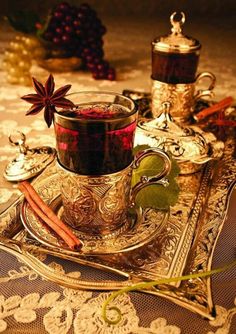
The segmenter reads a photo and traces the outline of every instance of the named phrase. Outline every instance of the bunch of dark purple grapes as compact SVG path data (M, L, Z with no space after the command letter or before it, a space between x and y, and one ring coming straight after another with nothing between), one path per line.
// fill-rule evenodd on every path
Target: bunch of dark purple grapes
M43 33L42 37L53 44L58 49L63 50L65 57L75 56L81 58L82 60L83 67L91 71L92 74L95 79L102 79L115 80L116 76L116 73L114 68L110 66L109 62L104 59L103 42L103 36L106 32L106 28L98 17L96 12L87 4L81 4L80 7L71 6L69 3L63 2L58 5L52 12L49 19L46 30Z

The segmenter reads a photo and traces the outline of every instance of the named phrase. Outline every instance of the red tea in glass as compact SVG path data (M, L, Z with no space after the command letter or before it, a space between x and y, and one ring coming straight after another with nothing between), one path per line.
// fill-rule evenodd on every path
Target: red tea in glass
M54 125L56 138L59 164L69 170L82 175L102 175L114 173L123 169L130 165L133 159L133 146L137 117L137 111L133 102L129 99L121 95L111 93L85 92L76 94L76 98L79 102L74 110L64 110L55 114ZM73 100L73 94L71 94L71 100Z

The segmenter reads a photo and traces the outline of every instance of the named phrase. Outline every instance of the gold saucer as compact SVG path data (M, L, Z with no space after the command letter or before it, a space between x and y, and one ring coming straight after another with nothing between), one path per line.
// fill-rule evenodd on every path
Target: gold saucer
M167 222L169 215L168 211L155 210L149 208L144 210L140 209L128 213L128 221L121 229L104 236L96 236L94 237L83 233L77 230L73 229L74 234L84 243L80 254L91 255L97 255L114 254L128 252L143 246L155 238L161 231ZM35 214L27 202L24 200L21 211L21 219L24 226L31 236L44 245L54 248L61 248L69 250L68 246ZM41 183L37 190L41 197L63 221L63 208L60 194L59 179L58 174L53 174ZM73 251L73 253L78 254L78 251Z

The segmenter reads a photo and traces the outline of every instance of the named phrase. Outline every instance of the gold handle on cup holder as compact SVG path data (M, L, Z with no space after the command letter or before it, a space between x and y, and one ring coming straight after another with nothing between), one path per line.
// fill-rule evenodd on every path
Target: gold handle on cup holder
M216 78L214 74L210 72L205 71L198 74L196 78L196 84L201 80L204 78L208 78L210 81L209 87L205 89L202 89L198 90L194 97L194 98L196 101L204 97L209 96L207 97L212 97L214 93L213 94L213 90L215 86Z
M169 185L169 183L165 176L168 175L171 169L171 161L168 155L163 150L156 148L151 148L142 151L135 156L132 167L135 169L139 167L141 161L145 158L152 155L155 155L161 158L163 162L164 163L163 168L158 174L151 176L147 176L143 175L140 179L140 180L133 188L131 194L131 206L135 205L134 204L135 199L139 191L145 187L150 185L157 184L161 184L165 187Z

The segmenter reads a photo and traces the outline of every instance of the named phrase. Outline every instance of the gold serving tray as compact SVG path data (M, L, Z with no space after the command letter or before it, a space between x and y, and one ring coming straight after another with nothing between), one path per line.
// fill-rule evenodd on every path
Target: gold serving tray
M214 249L219 235L223 226L227 211L230 195L236 180L236 163L232 156L234 144L230 139L225 145L224 155L221 160L208 162L200 172L186 176L180 176L178 180L181 191L178 202L175 206L171 208L168 220L164 223L159 231L143 244L127 251L97 254L75 253L57 244L44 244L33 238L27 232L19 219L22 206L22 198L0 215L0 249L7 251L24 261L44 277L59 284L73 288L103 290L113 290L142 281L146 281L179 276L186 274L210 270ZM214 319L214 308L211 290L211 279L208 277L182 282L159 286L144 292L159 295L174 302L209 319ZM38 255L43 253L52 255L91 267L124 276L124 280L80 280L55 271L40 260ZM54 163L52 164L33 182L35 187L46 201L59 195L57 187L50 186L50 182L57 179ZM149 218L149 222L155 218Z

